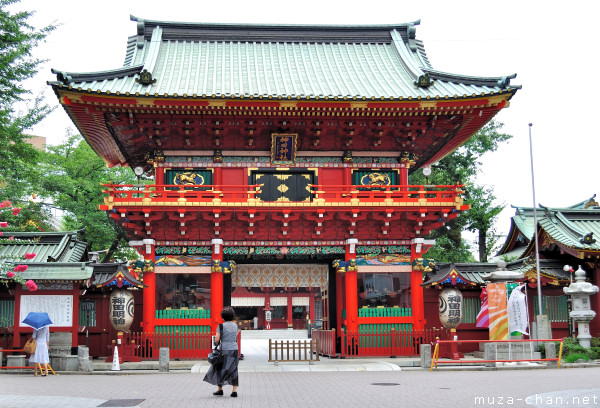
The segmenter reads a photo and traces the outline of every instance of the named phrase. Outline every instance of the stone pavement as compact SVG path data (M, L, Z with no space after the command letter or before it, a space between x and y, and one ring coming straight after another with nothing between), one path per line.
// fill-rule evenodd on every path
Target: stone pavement
M34 377L30 374L0 374L0 407L9 408L40 406L46 408L137 407L232 407L281 408L342 407L346 408L385 407L461 407L507 405L520 407L581 406L589 407L600 406L599 367L588 368L515 371L459 371L446 370L431 372L424 370L408 370L381 372L246 372L240 373L239 398L230 398L231 387L225 386L225 396L212 396L215 387L202 381L202 375L187 372L159 374L115 375L61 375L45 377Z

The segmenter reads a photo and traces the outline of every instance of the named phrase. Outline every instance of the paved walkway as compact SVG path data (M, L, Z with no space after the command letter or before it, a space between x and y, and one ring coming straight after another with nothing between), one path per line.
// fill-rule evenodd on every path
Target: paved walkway
M301 363L285 362L276 364L268 361L268 339L243 339L242 344L242 352L244 359L240 361L239 372L276 372L301 371L398 371L403 367L418 367L420 363L420 358L372 358L350 359L331 358L319 356L320 360L310 364L306 362ZM199 361L170 361L170 370L189 370L193 373L205 373L210 366L206 360ZM138 370L158 370L158 361L147 361L140 363L125 363L120 365L121 371L130 372ZM94 360L94 373L110 371L113 363L106 363L101 360Z
M505 405L520 407L546 407L569 406L600 407L600 390L598 383L600 368L592 368L525 371L455 371L445 370L431 373L423 370L414 370L391 372L338 372L240 373L239 398L230 398L231 387L225 386L225 396L212 396L215 387L201 381L201 375L186 373L175 374L101 375L61 375L35 378L30 374L5 374L0 376L0 407L7 408L37 407L52 408L133 407L147 408L186 407L300 408L335 407L352 408L379 407L469 407Z

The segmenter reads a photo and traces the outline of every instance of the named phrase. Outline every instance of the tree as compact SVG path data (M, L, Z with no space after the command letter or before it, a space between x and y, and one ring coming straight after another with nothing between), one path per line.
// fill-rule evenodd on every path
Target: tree
M24 81L33 77L42 61L32 56L32 50L40 44L55 27L51 24L39 30L27 24L27 20L32 16L33 12L18 12L13 14L7 9L19 0L0 0L0 169L0 191L4 198L24 206L24 216L29 214L36 224L42 223L45 215L39 206L31 204L23 198L32 194L31 182L35 177L35 169L38 159L38 152L26 139L25 131L41 121L52 109L43 104L40 97L29 99L31 92L23 86ZM19 112L16 107L21 104L27 107L24 112Z
M497 241L494 225L495 219L505 206L494 204L496 199L491 188L477 185L475 181L482 165L481 158L484 154L496 151L501 144L509 140L513 136L501 132L503 124L496 121L492 121L487 124L464 144L452 153L432 166L433 172L427 181L421 172L414 172L410 177L410 184L420 185L424 184L451 185L458 182L465 185L465 203L470 205L471 209L462 213L455 219L448 222L446 226L432 232L428 238L436 239L436 245L428 251L428 256L443 262L471 262L475 260L470 252L469 246L462 237L462 232L466 230L478 233L477 245L480 262L487 262L488 257Z
M64 144L49 147L40 164L40 171L44 176L40 178L39 186L41 195L51 199L54 205L64 211L63 226L68 230L77 230L85 228L83 235L90 246L95 251L104 250L112 246L114 242L119 242L114 246L122 251L128 248L120 227L109 218L104 212L99 210L98 206L103 203L102 184L113 182L119 184L132 184L137 181L130 168L108 168L102 160L78 134L70 137ZM130 256L132 251L124 251Z

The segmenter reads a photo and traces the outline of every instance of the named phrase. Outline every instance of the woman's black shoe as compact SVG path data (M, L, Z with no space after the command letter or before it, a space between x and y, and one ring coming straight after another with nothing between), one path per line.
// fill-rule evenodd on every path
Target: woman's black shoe
M220 396L224 395L223 394L223 390L219 390L215 392L214 391L213 395Z
M237 397L237 392L232 392L231 395L231 397Z

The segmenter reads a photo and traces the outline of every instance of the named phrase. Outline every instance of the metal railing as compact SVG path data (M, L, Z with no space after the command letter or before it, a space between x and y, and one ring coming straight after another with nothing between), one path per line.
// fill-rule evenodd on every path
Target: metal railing
M560 368L560 363L562 358L563 344L563 338L559 339L537 339L515 340L438 340L436 343L432 358L432 361L430 371L432 371L434 367L437 369L438 364L460 364L483 363L494 363L517 362L546 362L557 361L557 368ZM532 358L523 358L513 359L515 358L488 360L470 360L468 359L440 361L440 346L444 344L453 345L457 345L460 343L491 343L500 344L531 343L533 342L560 342L558 357L554 358L534 358L532 353Z

